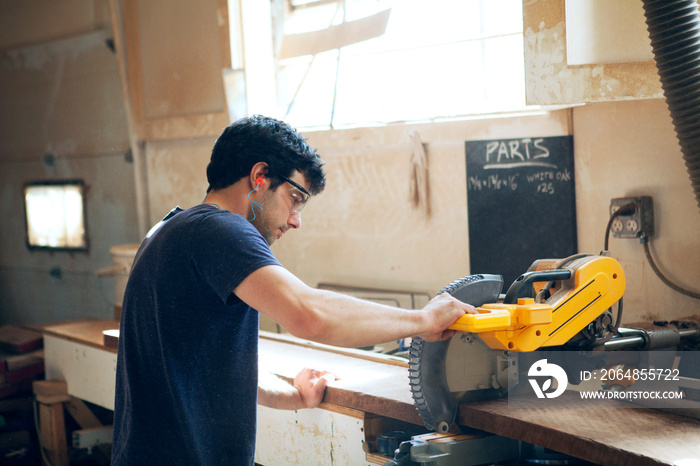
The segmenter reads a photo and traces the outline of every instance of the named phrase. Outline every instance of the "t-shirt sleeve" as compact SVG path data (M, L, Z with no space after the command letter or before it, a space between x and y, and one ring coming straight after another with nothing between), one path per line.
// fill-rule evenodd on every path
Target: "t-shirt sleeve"
M281 265L273 255L267 243L262 236L248 221L237 215L226 212L218 212L204 218L193 233L190 255L194 268L204 281L208 283L223 302L229 305L239 301L232 291L249 275L256 270L267 265Z

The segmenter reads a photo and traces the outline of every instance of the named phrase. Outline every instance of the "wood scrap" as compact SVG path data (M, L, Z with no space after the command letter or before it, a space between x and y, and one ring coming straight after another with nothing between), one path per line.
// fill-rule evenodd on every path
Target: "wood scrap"
M44 373L44 361L42 360L33 364L2 373L0 373L0 383L7 382L18 382L22 380L33 380Z
M12 325L5 325L0 327L0 351L4 351L16 354L21 354L30 352L43 346L42 333Z
M44 353L42 348L37 350L22 354L13 354L5 352L0 352L0 374L10 371L14 371L25 367L34 365L44 361Z
M34 381L32 387L35 397L38 402L46 404L61 403L69 401L71 398L68 394L67 389L67 385L65 381L57 380L42 380L38 381Z

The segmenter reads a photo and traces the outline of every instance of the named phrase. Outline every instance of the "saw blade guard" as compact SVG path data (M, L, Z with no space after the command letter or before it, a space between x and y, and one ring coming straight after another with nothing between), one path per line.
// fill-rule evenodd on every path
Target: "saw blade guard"
M428 428L441 432L447 432L455 420L457 410L461 397L461 393L453 393L449 386L447 378L446 363L450 346L453 341L458 345L458 340L454 337L445 341L435 342L427 342L419 338L413 338L409 355L409 383L414 401L421 417ZM437 294L448 293L461 301L476 307L497 301L503 287L503 280L501 276L484 274L465 277L450 284Z

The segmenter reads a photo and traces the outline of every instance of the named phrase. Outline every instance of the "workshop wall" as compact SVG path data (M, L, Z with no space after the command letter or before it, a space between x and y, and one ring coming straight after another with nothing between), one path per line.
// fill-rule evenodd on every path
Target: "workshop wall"
M474 140L568 135L571 131L570 112L566 110L542 115L497 119L483 119L459 122L395 126L328 132L310 133L309 139L327 161L328 185L325 192L304 211L304 232L279 244L278 255L308 281L368 287L428 292L432 295L454 280L470 273L465 152L465 140ZM414 147L411 135L418 135L426 150L428 165L428 195L424 201L429 205L429 212L411 201L410 190ZM508 228L506 218L502 228Z
M700 214L663 99L593 104L551 114L547 117L528 117L312 133L308 136L327 161L329 183L327 191L305 209L302 233L291 235L277 246L276 253L287 266L309 283L327 281L350 285L436 292L457 277L478 271L469 271L464 140L549 136L567 134L572 114L575 161L579 252L596 253L603 249L610 198L645 195L654 197L656 235L649 244L660 268L681 287L697 290L700 283ZM654 275L638 240L610 238L611 254L621 262L627 275L624 322L677 318L698 312L698 301L671 290ZM418 131L429 152L432 217L426 218L410 207L408 181L411 131ZM504 229L523 229L528 225L510 225L504 218Z
M463 141L469 140L574 135L579 251L598 254L603 248L610 198L650 194L654 199L657 233L650 243L658 265L680 286L697 289L700 278L700 217L664 101L659 99L595 104L538 115L454 122L362 128L305 133L325 159L329 182L324 193L312 200L302 214L302 230L288 234L272 248L283 264L308 284L328 283L362 287L435 293L453 280L473 272L469 270L466 173ZM206 187L204 172L213 140L199 139L180 143L176 141L149 143L146 150L149 182L149 208L153 224L174 206L188 207L200 202ZM625 298L625 322L654 319L670 319L697 313L698 301L669 290L653 273L637 240L610 239L611 254L623 264L628 282ZM409 200L412 145L410 136L416 132L426 146L429 161L430 217ZM523 229L528 225L510 225L505 218L503 229Z
M646 195L654 197L655 235L649 242L652 258L668 279L685 289L699 292L700 286L700 213L665 101L660 99L591 104L573 109L579 250L589 252L602 248L611 198ZM672 319L700 313L700 301L680 294L662 283L652 270L639 241L634 239L614 239L611 234L609 247L612 255L623 265L627 280L627 288L624 298L624 322Z
M81 318L109 318L113 316L114 291L111 278L98 279L93 271L111 264L110 245L138 241L135 212L133 167L126 156L129 148L119 76L114 55L105 42L107 35L100 30L73 34L65 29L60 39L31 38L34 44L11 48L0 55L0 140L0 238L0 323L35 323ZM29 251L26 246L22 188L25 181L83 179L87 187L86 203L89 250L84 253ZM39 16L49 22L54 18Z
M515 138L535 136L554 136L570 134L570 112L566 110L549 114L503 119L479 119L470 121L419 125L391 125L386 127L314 132L305 134L327 163L327 189L311 201L302 213L302 230L291 233L273 245L273 249L285 265L311 286L325 283L434 293L453 280L469 273L466 174L464 144L465 139ZM204 172L213 140L201 139L184 143L156 142L147 144L146 153L148 170L151 222L155 223L177 204L184 207L201 202L207 186ZM430 216L421 209L413 207L409 200L412 146L411 137L415 132L428 147L429 170Z
M453 280L470 273L469 256L464 142L468 140L574 135L579 251L596 253L602 249L611 197L650 195L654 200L656 234L650 245L660 267L679 285L697 290L700 285L700 216L665 104L661 99L592 104L553 112L524 116L312 132L305 134L327 162L328 188L303 211L303 230L288 235L272 247L282 262L312 287L322 282L366 287L434 293ZM138 242L134 171L128 156L129 144L117 60L108 46L104 2L84 0L74 7L80 11L94 4L95 10L78 24L67 22L59 34L52 28L56 14L28 15L36 20L35 35L24 36L19 43L0 35L0 46L8 47L0 55L0 138L0 298L0 323L32 323L91 317L112 317L113 280L96 278L93 271L111 264L110 246ZM25 247L22 185L29 180L83 178L88 186L87 215L90 250L86 253L30 251ZM151 141L144 144L149 224L157 222L174 206L190 207L202 201L207 185L204 173L214 137ZM611 252L624 266L628 284L625 296L625 322L675 318L698 312L698 301L673 292L654 275L638 241L610 239ZM414 136L424 142L428 157L429 200L416 208L409 198ZM503 229L522 229L528 225L510 225L505 218ZM46 0L32 8L41 9L54 5Z

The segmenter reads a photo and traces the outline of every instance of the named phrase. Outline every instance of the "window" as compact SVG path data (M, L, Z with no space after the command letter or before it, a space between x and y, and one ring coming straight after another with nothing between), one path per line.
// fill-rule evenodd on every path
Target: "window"
M24 186L24 194L27 244L30 249L46 249L82 251L87 250L84 198L85 191L84 182L80 180L74 181L50 181L29 183Z
M413 121L525 110L525 94L521 0L405 0L390 2L379 0L285 0L282 18L276 28L284 31L276 37L277 63L277 95L281 116L292 125L298 127L331 127L402 121ZM309 40L317 48L325 42L331 45L353 36L359 40L336 48L303 54L312 48L300 46L290 52L288 42L316 32L317 41ZM373 26L375 37L362 41L370 32ZM383 11L389 19L381 24ZM375 18L374 24L366 18Z

